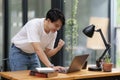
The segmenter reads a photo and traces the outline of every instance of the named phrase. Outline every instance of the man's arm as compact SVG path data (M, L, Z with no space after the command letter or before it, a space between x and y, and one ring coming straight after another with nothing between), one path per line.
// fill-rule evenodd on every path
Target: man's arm
M46 48L45 51L46 55L49 57L53 56L54 55L62 48L65 43L61 38L58 43L58 46L55 48L51 50L51 49Z
M42 62L48 67L52 66L51 65L51 64L46 55L41 47L40 42L33 42L31 43L36 53Z
M40 59L47 67L51 67L55 70L59 72L64 72L65 70L65 68L60 66L56 66L52 65L50 61L48 59L46 55L41 47L40 42L33 42L31 43L36 53Z

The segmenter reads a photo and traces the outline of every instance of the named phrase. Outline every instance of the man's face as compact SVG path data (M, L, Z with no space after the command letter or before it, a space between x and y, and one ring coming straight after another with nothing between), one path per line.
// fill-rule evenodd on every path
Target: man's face
M53 33L57 31L61 28L62 24L61 20L58 20L54 22L49 21L49 25L48 25L51 32L53 32Z

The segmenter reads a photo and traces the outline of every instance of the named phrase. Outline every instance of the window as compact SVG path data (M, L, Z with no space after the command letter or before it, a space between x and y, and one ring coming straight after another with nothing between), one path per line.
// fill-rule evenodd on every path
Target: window
M44 18L45 17L47 12L51 7L51 0L28 0L28 18L29 20L36 17L39 18Z
M101 1L95 0L64 0L64 6L65 10L64 8L66 18L65 33L64 40L65 38L65 44L66 42L65 47L63 55L64 53L64 65L68 66L70 63L72 58L76 55L85 54L83 53L88 53L90 54L89 59L89 63L93 64L94 62L95 64L96 59L102 55L103 50L99 50L89 49L86 47L86 40L87 42L86 38L87 38L82 32L82 31L85 27L89 25L90 19L92 17L101 17L108 18L108 10L109 12L108 6L109 0L99 0Z
M118 8L114 10L116 10L116 12L115 16L114 16L116 20L115 19L116 23L115 21L116 24L114 25L116 30L116 44L115 42L116 50L116 67L120 67L120 34L119 36L120 32L120 9L119 11L120 7L120 0L116 0L116 3L114 4L115 8L116 8ZM116 7L116 6L117 6L118 7Z
M0 0L0 40L1 38L0 43L0 65L2 65L2 60L3 56L2 52L3 54L3 16L2 3L3 3L2 0Z
M117 17L116 15L117 26L119 26L120 28L120 9L119 11L120 7L120 0L117 0L117 15L116 13Z
M120 28L116 28L116 67L120 67L120 48L119 50L120 46L120 34L119 36L120 32Z
M10 35L9 35L11 39L18 31L19 31L22 26L22 0L9 0L9 23L10 31Z

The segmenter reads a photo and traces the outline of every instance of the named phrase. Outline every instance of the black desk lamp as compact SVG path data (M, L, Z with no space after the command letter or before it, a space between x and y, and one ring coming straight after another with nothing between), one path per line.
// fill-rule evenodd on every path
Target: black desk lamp
M94 31L99 32L101 36L103 41L106 48L103 53L96 61L96 66L88 67L88 70L93 71L101 71L102 70L101 66L101 62L106 53L110 47L110 44L107 43L105 39L101 29L99 29L95 30L95 25L91 24L93 25L90 25L83 30L83 33L87 36L91 38L93 36L94 32Z

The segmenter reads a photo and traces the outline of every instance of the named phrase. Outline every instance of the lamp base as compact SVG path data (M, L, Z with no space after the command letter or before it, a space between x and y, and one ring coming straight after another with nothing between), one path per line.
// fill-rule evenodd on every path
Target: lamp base
M102 71L102 68L101 67L93 66L92 67L88 67L88 70L91 71Z

